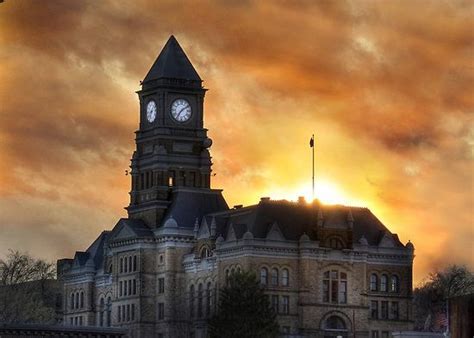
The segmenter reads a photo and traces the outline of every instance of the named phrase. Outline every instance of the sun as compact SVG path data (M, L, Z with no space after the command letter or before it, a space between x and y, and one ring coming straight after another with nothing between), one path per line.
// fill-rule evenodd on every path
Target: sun
M354 206L364 206L366 203L351 196L341 188L338 184L326 179L315 180L315 189L314 198L317 199L324 204L338 204ZM270 190L269 196L273 199L284 199L296 201L301 195L309 203L312 199L312 190L311 183L305 183L293 188L288 188L286 189L281 187Z

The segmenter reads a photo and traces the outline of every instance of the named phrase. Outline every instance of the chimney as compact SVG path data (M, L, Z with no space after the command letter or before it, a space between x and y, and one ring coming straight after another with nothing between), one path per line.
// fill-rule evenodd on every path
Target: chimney
M270 201L270 197L261 197L260 201L261 203L268 202Z

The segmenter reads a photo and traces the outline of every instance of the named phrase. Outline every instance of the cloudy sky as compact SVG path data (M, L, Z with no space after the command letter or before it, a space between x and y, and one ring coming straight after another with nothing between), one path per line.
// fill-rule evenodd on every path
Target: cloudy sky
M368 206L404 243L411 240L416 246L415 281L420 281L427 272L451 263L462 263L474 268L473 238L474 106L474 3L470 1L187 1L19 1L7 0L0 4L0 257L10 248L24 250L50 260L71 255L86 248L103 229L111 229L128 204L129 176L125 176L133 148L138 116L136 89L171 33L175 35L209 89L205 106L205 122L213 139L214 188L222 188L229 205L256 203L261 196L295 199L300 195L311 196L311 155L308 143L311 134L316 133L316 192L323 202Z

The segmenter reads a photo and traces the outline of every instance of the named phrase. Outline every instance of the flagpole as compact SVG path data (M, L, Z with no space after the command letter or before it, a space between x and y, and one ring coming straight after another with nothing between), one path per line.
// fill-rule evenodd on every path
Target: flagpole
M315 191L315 177L314 170L315 172L314 155L314 133L312 136L312 156L312 199L311 203L315 202L314 201L315 195L314 197Z

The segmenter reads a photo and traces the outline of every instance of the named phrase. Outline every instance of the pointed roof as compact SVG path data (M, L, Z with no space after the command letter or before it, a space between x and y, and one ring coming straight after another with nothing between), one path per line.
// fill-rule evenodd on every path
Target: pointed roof
M178 42L172 34L144 79L143 83L161 78L189 80L198 81L202 81L201 79Z

